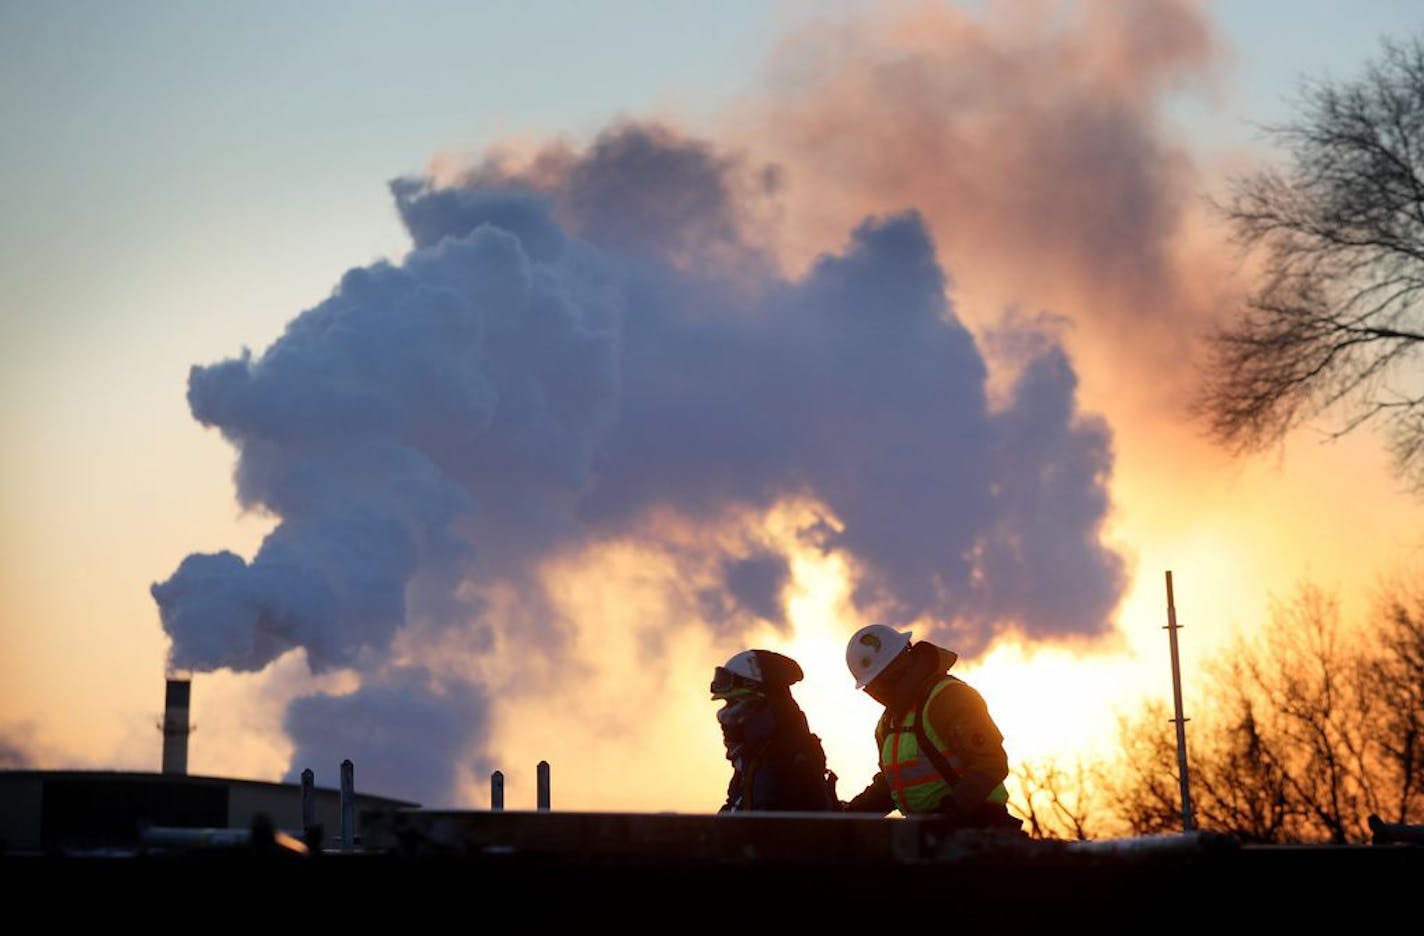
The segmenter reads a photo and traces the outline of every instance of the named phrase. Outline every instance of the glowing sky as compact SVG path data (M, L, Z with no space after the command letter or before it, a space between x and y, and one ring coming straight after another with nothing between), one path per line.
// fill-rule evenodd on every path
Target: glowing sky
M695 811L717 807L728 776L706 687L713 666L747 645L791 652L808 673L796 691L848 796L870 777L875 709L843 671L844 638L873 614L960 649L959 673L986 693L1016 759L1097 749L1119 704L1169 692L1163 571L1173 569L1185 671L1304 577L1341 591L1346 611L1364 611L1375 578L1421 561L1424 504L1399 493L1376 438L1297 433L1279 453L1235 463L1203 443L1183 414L1197 336L1250 282L1203 199L1271 154L1249 123L1278 120L1300 73L1351 74L1379 41L1424 25L1413 3L1153 3L540 4L514 8L447 3L0 5L0 414L7 443L0 471L0 766L158 769L162 683L169 654L194 672L191 772L277 780L311 766L324 786L351 755L361 789L443 805L485 805L489 770L504 770L512 809L532 804L535 763L550 760L559 807Z

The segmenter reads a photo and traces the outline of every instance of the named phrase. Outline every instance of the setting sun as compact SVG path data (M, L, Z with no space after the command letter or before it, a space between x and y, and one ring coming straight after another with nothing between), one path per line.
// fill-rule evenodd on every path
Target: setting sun
M1173 701L1164 573L1171 572L1189 750L1238 754L1232 740L1251 740L1276 711L1240 698L1222 738L1200 739L1210 666L1306 583L1338 598L1342 620L1369 617L1384 577L1418 581L1424 503L1400 470L1409 435L1383 421L1418 400L1418 344L1401 344L1355 395L1382 390L1365 416L1288 396L1269 412L1225 413L1245 433L1225 442L1198 406L1215 377L1287 375L1284 365L1211 369L1218 328L1301 299L1270 287L1270 251L1245 253L1218 207L1234 180L1287 167L1280 147L1245 130L1291 114L1282 101L1303 69L1366 75L1378 39L1417 27L1408 3L434 4L417 15L327 4L245 10L237 22L221 5L6 4L0 768L158 769L166 674L190 674L193 773L289 782L313 768L325 783L348 758L368 791L429 806L487 808L499 773L511 810L534 804L540 763L559 809L714 813L727 797L736 737L724 736L710 687L715 668L748 648L795 659L805 674L792 688L848 800L876 774L879 704L857 688L846 666L846 641L870 623L959 654L952 673L978 690L1003 736L1011 771L1050 762L1108 767L1125 757L1121 718ZM1341 274L1301 292L1331 298L1361 271L1392 267L1355 258L1301 266ZM1359 185L1358 192L1420 191L1419 184ZM1417 325L1372 334L1417 343Z

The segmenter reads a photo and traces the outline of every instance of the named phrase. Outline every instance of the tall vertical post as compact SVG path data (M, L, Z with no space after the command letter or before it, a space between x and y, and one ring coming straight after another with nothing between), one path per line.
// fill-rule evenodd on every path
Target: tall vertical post
M1173 685L1176 734L1179 769L1183 832L1191 832L1194 827L1190 794L1185 732L1185 719L1183 709L1177 634L1178 627L1174 602L1172 573L1169 569L1166 574L1168 621L1166 628L1169 632L1170 651Z
M547 812L550 808L550 767L548 761L541 761L537 766L537 809Z
M343 850L349 850L353 847L355 834L354 827L355 823L354 796L354 765L350 759L346 759L341 762L341 785L340 789L341 799L341 838Z
M490 797L491 809L495 811L500 811L504 809L504 776L501 771L495 770L491 776L491 786Z
M307 768L302 771L301 778L301 818L304 837L310 837L316 825L316 813L314 779L314 770Z

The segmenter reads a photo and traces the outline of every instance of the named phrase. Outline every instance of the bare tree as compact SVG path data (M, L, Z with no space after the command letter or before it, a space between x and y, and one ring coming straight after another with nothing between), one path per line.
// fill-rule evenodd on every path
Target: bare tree
M1378 419L1400 474L1416 491L1424 491L1424 373L1415 367L1424 351L1424 38L1404 42L1384 41L1382 56L1351 82L1305 81L1294 122L1265 128L1289 153L1289 166L1237 179L1224 212L1241 247L1264 252L1264 277L1242 314L1216 330L1208 340L1207 369L1196 409L1216 440L1239 454L1275 445L1291 430L1327 413L1344 417L1331 433L1332 439Z
M1241 638L1203 666L1204 686L1187 736L1193 810L1199 828L1227 832L1249 842L1367 841L1371 813L1398 824L1424 820L1424 587L1407 582L1386 587L1368 627L1356 632L1344 626L1336 598L1318 587L1303 583L1289 600L1275 602L1269 622L1250 639ZM1153 700L1137 718L1120 721L1124 765L1106 787L1110 806L1138 834L1178 831L1181 827L1176 758L1165 703Z
M1280 755L1274 748L1257 715L1255 702L1239 692L1222 703L1221 720L1213 730L1198 732L1189 765L1193 790L1195 821L1198 827L1231 834L1246 842L1265 843L1280 841L1285 835L1293 817L1293 807ZM1204 728L1212 723L1199 720Z
M1372 720L1378 725L1377 744L1368 754L1368 768L1378 780L1371 788L1370 810L1386 821L1398 823L1424 820L1424 586L1416 582L1398 583L1387 589L1380 601L1377 617L1382 623L1363 669L1364 697L1371 708Z
M1370 712L1359 677L1362 659L1358 648L1342 646L1342 628L1338 600L1317 586L1303 583L1289 601L1275 603L1271 621L1254 644L1241 641L1229 654L1230 665L1218 682L1239 704L1252 706L1257 718L1259 758L1273 769L1263 776L1249 769L1238 779L1245 784L1268 778L1280 785L1269 792L1286 798L1278 830L1282 837L1302 842L1321 837L1340 844L1364 833L1366 790L1371 780L1363 760L1373 726L1367 723Z
M1168 727L1172 720L1165 702L1151 699L1135 716L1120 715L1118 720L1121 754L1119 768L1105 770L1103 777L1104 798L1112 810L1135 836L1182 832L1182 812L1176 743L1173 731Z
M1063 838L1082 840L1100 837L1111 831L1111 818L1100 802L1098 771L1080 759L1069 766L1064 766L1058 759L1050 757L1037 762L1023 762L1012 771L1018 787L1009 804L1027 821L1029 834L1034 838Z

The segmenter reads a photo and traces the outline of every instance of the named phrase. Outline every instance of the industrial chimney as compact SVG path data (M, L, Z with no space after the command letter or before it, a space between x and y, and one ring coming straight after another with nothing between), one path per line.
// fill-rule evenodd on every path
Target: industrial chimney
M187 774L188 736L192 730L189 721L191 679L185 678L167 678L164 717L160 726L163 736L162 770L164 774Z

